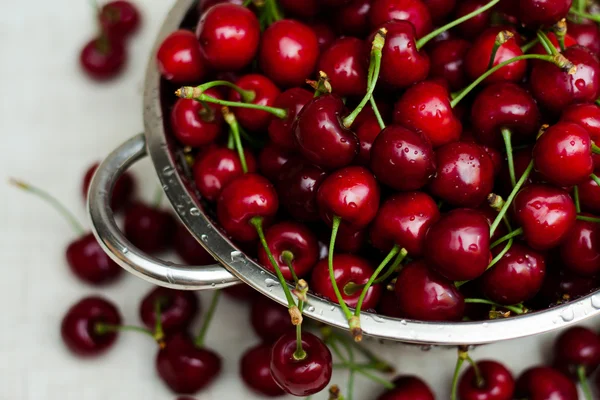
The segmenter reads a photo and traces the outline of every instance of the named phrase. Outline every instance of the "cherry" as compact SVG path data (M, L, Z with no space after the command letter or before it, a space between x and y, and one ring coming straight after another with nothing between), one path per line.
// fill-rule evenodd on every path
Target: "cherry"
M203 56L213 69L225 71L235 71L243 69L254 59L259 45L260 35L260 26L256 15L249 9L240 5L226 3L215 5L207 10L202 16L196 28L196 35L200 43Z
M279 0L279 2L284 11L291 14L301 18L310 18L315 16L319 13L319 8L320 0L306 0L299 2L296 0Z
M573 104L562 111L561 116L561 121L570 122L577 124L586 129L592 140L596 144L600 143L600 108L595 104L587 104ZM600 165L600 156L594 153L593 157L596 165Z
M209 349L196 347L193 340L185 332L181 332L174 335L166 341L165 346L157 353L156 362L156 368L160 377L171 390L177 393L186 394L194 394L208 385L213 381L220 372L222 363L219 355Z
M414 261L405 265L398 275L395 286L395 290L399 306L404 317L423 321L457 321L462 319L464 312L465 305L463 296L452 282L446 279L434 271L423 261Z
M326 173L320 168L300 159L291 159L282 168L279 177L277 188L281 203L288 213L295 219L302 221L315 221L319 220L318 208L316 200L317 190L320 185L326 177Z
M564 375L555 369L548 367L533 367L523 372L516 383L515 398L547 399L574 400L578 399L577 389L574 383Z
M582 276L594 276L600 272L600 228L597 223L581 220L577 220L572 228L560 245L560 255L566 269Z
M597 368L600 364L600 339L596 333L584 327L573 327L563 332L557 339L554 346L554 364L563 371L575 377L579 375L578 369L583 369L582 377L591 375Z
M453 10L457 4L457 0L422 0L428 9L432 20L435 25L439 25L442 24Z
M566 17L569 10L572 4L572 0L523 0L519 2L518 17L522 24L527 25L534 28L540 26L552 26L560 20Z
M127 209L124 219L124 232L126 237L135 246L146 253L155 254L166 249L171 242L176 228L176 223L171 213L138 202L133 204Z
M467 85L468 81L465 70L464 63L464 59L467 52L470 47L470 43L462 39L449 39L434 45L429 53L431 64L430 76L433 78L443 78L448 84L451 90L458 90L463 88Z
M365 37L370 32L369 17L372 0L353 0L346 5L336 10L333 16L336 29L339 33L345 36Z
M291 151L296 149L296 144L293 131L293 124L298 114L306 104L313 99L313 94L307 90L298 87L289 89L283 92L278 96L273 105L275 107L288 110L286 118L284 119L273 117L270 122L268 128L268 134L273 143L283 149Z
M374 269L367 260L354 255L344 254L334 254L333 259L333 268L337 285L340 289L343 299L349 307L356 307L358 301L362 291L362 286L360 286L360 290L356 290L353 285L365 285L373 273ZM311 277L310 287L314 292L319 294L334 302L338 301L330 279L327 260L321 260L315 266ZM381 285L373 285L368 290L362 305L363 309L375 308L381 296Z
M135 181L133 176L129 173L125 172L115 182L112 193L111 202L111 207L113 211L123 210L129 203L129 202L132 197L135 190ZM91 181L100 163L95 163L89 167L85 173L82 183L82 191L84 199L87 199L89 189Z
M351 2L353 0L321 0L321 3L327 7L332 8L338 8L343 6Z
M515 177L521 177L532 161L532 147L526 147L513 152L513 156L515 175ZM511 181L508 163L503 162L503 167L499 175L499 185L502 189L501 193L508 195L512 192L513 186ZM537 183L542 181L537 172L533 169L525 181L522 187L524 187L532 183Z
M579 45L586 47L598 56L600 53L600 30L595 23L584 23L580 24L569 22L568 25L568 35L574 39Z
M252 104L272 107L280 93L279 89L273 82L263 75L257 74L250 74L241 77L235 84L243 90L250 91L254 94ZM245 108L236 108L234 112L240 124L245 128L253 132L264 131L267 129L272 118L271 114L265 111ZM230 101L238 102L243 101L239 91L231 90L229 96Z
M120 0L116 0L105 4L99 11L99 20L103 31L113 39L117 40L121 40L134 33L139 28L140 22L140 14L138 10L133 4L128 1Z
M216 263L214 259L204 248L190 233L184 225L178 223L173 242L174 250L187 264L195 266L202 266Z
M582 209L585 211L591 212L595 214L600 214L600 186L592 179L590 178L578 186L580 200Z
M494 165L491 159L484 149L474 143L454 142L441 147L437 151L436 156L437 172L429 186L432 194L453 205L467 207L476 207L483 203L492 190L494 182Z
M242 284L230 286L222 289L224 294L225 294L230 298L235 301L242 302L245 304L257 297L258 297L258 293L248 285Z
M319 47L317 37L312 29L298 21L289 19L284 19L271 24L264 32L262 36L259 54L260 66L267 76L280 86L286 87L301 86L314 71L319 54Z
M336 34L331 26L325 22L315 21L309 24L309 25L317 37L317 41L321 52L329 48L336 38Z
M198 156L193 166L193 175L196 186L201 196L208 201L216 201L223 189L232 181L243 174L242 164L236 151L227 148L214 146L207 149ZM253 155L249 151L244 150L247 167L249 172L256 172L257 168L256 161Z
M255 300L252 302L250 314L251 324L256 334L266 343L272 343L278 340L284 334L288 332L294 331L295 327L291 323L288 310L284 307L264 296L257 296Z
M82 299L71 307L63 318L61 325L61 332L62 340L70 351L81 356L95 356L108 350L114 343L117 337L117 332L109 332L99 333L96 325L101 324L119 325L121 322L121 317L119 311L111 302L100 297L91 296Z
M101 285L113 282L121 275L122 271L121 267L111 260L104 250L100 246L98 242L92 233L88 233L81 237L70 243L66 250L66 256L67 262L71 270L77 277L86 282L93 285Z
M565 301L578 298L586 295L596 289L595 278L585 277L580 276L562 268L555 268L547 270L546 277L544 281L538 297L544 302L543 307L559 304Z
M436 203L430 196L422 192L412 192L395 195L387 199L380 207L376 217L370 228L370 235L373 246L383 251L389 251L395 245L405 249L412 258L423 256L424 251L425 237L428 230L440 217L439 211Z
M558 186L571 186L584 182L594 170L594 162L592 157L590 136L584 128L576 124L567 122L559 122L547 129L537 141L533 151L534 168L543 176L545 180Z
M363 96L367 90L368 54L369 49L365 41L352 37L344 37L336 40L330 46L321 56L318 65L318 69L326 73L333 88L333 92L341 96Z
M232 238L241 242L250 242L255 240L258 236L256 229L249 221L256 217L263 217L265 225L268 225L275 215L278 208L278 201L277 194L272 184L265 178L257 174L249 173L237 177L226 186L222 191L217 204L217 217L219 222L223 228Z
M210 8L217 4L225 3L229 3L236 4L241 6L242 5L244 1L242 0L200 0L197 7L199 14L203 13Z
M181 84L201 81L208 71L201 53L200 45L194 33L187 30L177 30L165 38L158 49L157 56L158 68L162 76L166 79L172 82Z
M366 228L358 229L352 226L345 224L341 224L337 233L336 242L336 248L342 252L351 253L353 254L361 251L366 243L367 236L367 232ZM330 237L331 232L327 232Z
M457 117L453 113L450 96L445 86L433 81L424 81L418 83L406 90L394 107L394 123L398 124L421 133L429 139L434 148L459 140L462 130L462 125Z
M371 149L374 141L381 131L382 131L376 116L371 112L359 120L357 119L354 124L355 132L360 144L359 152L355 160L356 164L365 166L369 166L371 159Z
M296 335L293 331L285 334L273 345L270 369L272 377L281 388L288 393L297 396L308 396L319 392L329 384L332 373L332 357L328 348L319 338L308 332L302 332L302 347L306 354L305 358L299 360L294 357L296 349Z
M434 153L431 144L428 139L421 134L399 126L391 125L379 133L371 149L371 169L379 181L397 190L407 191L419 189L426 185L434 175L436 170Z
M536 184L531 184L522 189L515 198L514 203L515 216L517 221L523 229L525 239L529 246L537 250L545 250L556 246L565 238L575 223L576 212L574 203L566 191L548 185Z
M348 113L341 98L336 95L327 94L315 98L305 105L298 115L293 128L299 151L307 160L321 167L328 169L336 169L350 164L358 152L359 144L355 135L339 121Z
M267 344L260 344L247 350L242 356L240 363L240 372L242 379L247 386L255 392L260 395L271 397L281 396L285 393L277 384L271 375L270 367L271 361L271 346Z
M398 301L394 292L386 289L382 291L382 296L380 300L377 308L377 312L383 315L395 318L402 318L402 311L398 305Z
M223 127L223 120L219 109L212 104L207 108L200 102L190 99L178 99L172 109L170 116L171 127L173 134L182 145L197 148L213 143L218 138L222 131ZM222 98L215 89L207 89L206 94L216 98Z
M419 378L415 376L405 375L407 376L400 376L393 381L395 387L385 392L378 397L377 400L435 400L435 396L427 384Z
M512 400L515 387L515 383L511 373L505 366L495 361L487 360L476 362L482 382L478 381L474 368L471 366L462 376L459 382L458 391L461 400Z
M393 20L401 20L409 22L414 28L417 38L419 38L430 32L432 28L431 16L427 7L421 0L374 0L371 6L370 17L371 28L374 30L380 28L387 22Z
M483 275L481 279L482 289L486 297L499 304L508 305L517 304L528 300L532 298L537 294L541 287L545 276L546 266L544 256L518 243L514 243L505 255L501 257L499 261ZM497 255L504 246L501 245L494 249L494 255Z
M183 331L188 328L199 311L199 302L194 292L177 290L161 287L156 287L149 292L142 300L139 310L139 315L145 326L152 330L155 330L156 320L156 310L157 302L160 307L160 318L163 331L167 334L171 334Z
M493 10L487 10L462 23L456 27L457 31L465 38L473 38L479 36L490 24L490 15ZM484 6L486 2L479 0L465 0L463 1L459 1L455 10L455 17L458 18L468 14Z
M79 60L82 68L90 77L96 80L101 81L107 80L113 78L117 75L124 69L127 59L127 55L123 45L120 41L114 40L110 40L106 35L98 38L94 38L85 45L81 51Z
M262 175L266 177L273 182L276 182L280 174L283 167L294 155L290 152L279 147L269 141L262 149L258 158L259 169Z

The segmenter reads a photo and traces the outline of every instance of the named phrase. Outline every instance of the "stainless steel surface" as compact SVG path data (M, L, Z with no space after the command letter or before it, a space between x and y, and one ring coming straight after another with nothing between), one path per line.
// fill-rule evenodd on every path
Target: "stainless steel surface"
M193 185L188 184L184 164L176 162L181 154L176 144L171 141L165 130L160 99L160 77L155 65L154 57L150 57L146 78L144 101L144 117L148 150L165 192L178 215L199 242L231 273L265 295L282 304L286 304L283 292L274 275L265 270L242 252L223 234L206 213L202 204L193 193ZM521 337L549 331L571 324L600 313L600 291L571 303L513 318L480 322L443 323L439 322L423 322L390 318L363 311L361 321L365 335L386 339L416 343L446 345L469 344L480 344ZM309 295L306 315L326 324L346 329L347 323L338 305L313 295ZM193 4L193 0L179 0L167 18L157 41L157 46L165 35L178 28L189 7ZM163 275L152 275L151 280L174 287L180 287L172 282L173 273L169 271ZM104 206L96 197L90 204L90 211L96 220L107 217L95 209ZM190 270L179 270L180 278L188 283L186 289L195 283ZM97 174L102 174L107 163L103 163ZM104 232L99 231L98 235L105 244ZM134 270L137 275L144 275L144 271ZM108 198L105 194L101 201L106 202ZM118 250L108 247L109 252ZM173 269L166 265L167 270Z

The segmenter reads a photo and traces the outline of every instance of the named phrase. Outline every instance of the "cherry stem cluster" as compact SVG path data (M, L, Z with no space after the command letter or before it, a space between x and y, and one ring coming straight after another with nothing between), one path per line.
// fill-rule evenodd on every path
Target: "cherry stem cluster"
M243 172L247 174L248 169L243 147L241 140L239 124L234 114L230 111L227 106L222 107L222 112L225 120L230 127L230 138L232 138L239 157Z

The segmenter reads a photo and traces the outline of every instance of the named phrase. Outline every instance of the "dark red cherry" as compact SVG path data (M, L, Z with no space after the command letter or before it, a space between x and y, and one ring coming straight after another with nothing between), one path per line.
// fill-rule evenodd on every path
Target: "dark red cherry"
M458 90L463 88L467 85L468 81L465 70L464 63L464 59L467 52L470 47L470 43L462 39L449 39L434 45L429 54L431 62L431 69L430 73L432 78L443 78L448 84L451 90Z
M286 333L273 345L270 369L272 377L281 388L288 393L297 396L308 396L319 392L330 383L332 372L332 357L328 348L319 338L312 334L305 331L302 334L302 346L307 356L301 360L296 360L293 356L296 350L296 336L295 332Z
M352 226L342 224L339 229L336 239L336 250L347 253L355 254L361 251L366 243L367 239L367 229L365 228L358 229ZM328 231L326 240L328 241L331 235L331 231Z
M166 249L171 242L176 228L176 223L171 213L137 202L127 209L124 220L124 232L126 237L135 246L141 250L151 254L155 254Z
M242 0L200 0L198 4L198 8L197 8L200 15L202 14L211 7L212 7L217 4L226 3L230 3L240 5L242 5L244 1Z
M322 169L299 158L295 159L293 158L282 167L278 180L277 189L280 199L282 205L293 218L302 221L317 221L320 219L316 199L318 188L325 178L326 174Z
M395 290L399 306L404 317L423 321L458 321L462 319L465 307L464 298L453 282L446 279L434 271L423 261L413 261L406 265L398 275L395 286Z
M241 283L236 285L230 286L223 289L223 293L227 295L231 299L237 302L246 304L251 301L258 296L258 292L248 285L242 284ZM289 313L288 315L288 321L289 319Z
M580 24L569 22L568 25L568 35L574 39L579 45L586 47L598 56L600 53L600 30L595 23L586 23Z
M415 376L407 375L396 378L393 382L395 387L385 392L378 397L377 400L435 400L435 396L427 384L419 378Z
M240 176L236 178L223 189L217 203L217 214L218 220L224 229L232 238L241 242L249 242L253 241L258 237L257 232L255 227L251 225L250 220L255 217L263 217L263 226L268 225L274 217L278 209L278 201L277 194L272 184L265 178L257 174L249 173Z
M485 150L475 143L455 142L441 147L437 150L436 155L437 172L429 186L432 194L455 206L476 207L483 203L492 190L494 182L494 164Z
M382 291L382 296L379 302L377 309L377 313L383 315L395 318L402 318L402 312L400 308L394 291L387 290L387 288Z
M546 266L544 256L518 243L514 243L506 254L491 268L485 272L481 279L482 290L487 298L497 303L505 305L510 305L520 303L528 300L532 298L537 294L541 287L545 276ZM504 247L504 243L494 248L494 255L497 255Z
M462 131L462 125L459 119L455 116L450 103L451 99L446 87L434 81L425 81L418 83L406 90L394 107L394 123L421 133L429 139L434 148L449 143L458 141Z
M356 307L357 303L362 292L362 288L359 290L352 289L346 290L345 287L350 283L358 285L365 285L375 270L368 261L360 257L347 254L335 254L333 258L333 267L336 283L346 304L350 307ZM325 259L318 262L313 271L309 287L316 293L336 303L338 302L337 297L335 293L329 276L328 261ZM375 308L381 296L382 289L381 285L377 284L370 287L367 292L362 305L362 309L366 309Z
M468 39L478 37L484 30L490 26L490 15L493 10L487 10L473 17L457 26L456 29L463 37ZM456 7L454 14L455 18L459 18L477 10L486 5L487 2L483 0L466 0L462 1L459 1Z
M458 392L461 400L512 400L515 386L514 378L509 370L503 365L498 362L489 360L477 361L477 366L481 375L482 382L478 382L474 369L471 365L461 377L458 386Z
M583 210L596 214L600 214L600 188L596 182L590 178L578 186L581 206ZM600 171L596 171L596 173L600 172Z
M242 379L248 388L252 389L257 394L268 397L274 397L286 394L277 384L271 375L270 367L271 361L271 345L265 344L260 344L247 350L242 356L240 363L240 372Z
M515 177L521 177L529 165L532 161L532 147L529 146L513 152L513 158L515 170ZM498 179L499 192L506 197L512 192L513 187L511 182L509 169L506 160L503 160L502 167ZM535 170L532 170L529 176L525 181L523 187L525 187L532 183L537 183L543 181Z
M318 69L326 73L330 80L333 92L343 97L348 96L363 96L367 90L368 50L365 41L352 37L345 37L338 39L332 43L326 51L322 53L321 57L318 63Z
M478 142L498 148L504 148L504 144L501 130L506 129L510 130L513 143L527 143L535 140L540 124L540 114L536 103L532 96L520 86L509 82L500 82L486 87L476 96L471 109L471 120L473 132Z
M586 129L592 140L596 144L600 144L600 108L596 104L588 103L584 104L573 104L562 111L561 116L561 121L570 122L577 124ZM600 166L600 155L594 154L593 155L595 165Z
M576 216L575 206L569 194L562 189L542 184L532 184L527 186L518 193L514 201L515 218L524 231L524 237L531 248L538 250L545 250L556 246L564 239L574 225Z
M247 8L237 4L226 3L215 5L207 10L202 16L196 28L196 35L200 43L203 56L213 69L223 71L235 71L243 69L254 59L258 49L260 37L260 24L255 14Z
M464 131L461 137L461 141L469 143L475 143L479 145L488 155L492 161L494 168L494 173L496 177L498 176L505 166L506 162L505 157L497 148L487 145L483 145L477 142L474 137L470 130L468 131Z
M292 152L285 150L270 142L269 141L261 150L258 158L259 170L263 176L267 177L271 182L276 182L284 165L294 156Z
M475 210L479 211L488 221L488 223L491 227L499 212L495 210L488 205L490 204L483 204ZM498 225L498 226L490 240L491 244L492 243L501 238L508 233L507 227L503 224Z
M347 36L364 37L370 33L369 18L372 0L353 0L346 5L336 10L333 16L336 29L342 35Z
M184 394L194 394L210 384L216 377L220 373L222 364L220 356L214 352L206 348L197 348L192 339L185 333L178 333L166 341L166 346L157 353L156 362L156 368L160 377L167 386L174 392Z
M413 259L422 256L424 252L425 236L428 230L440 217L439 211L436 203L430 196L422 192L411 192L395 195L387 199L380 207L376 217L370 227L370 237L373 246L385 252L390 251L394 245L404 248Z
M119 74L125 66L127 59L127 55L124 47L121 41L111 40L104 36L102 37L93 39L86 44L81 51L79 60L82 68L87 75L95 80L102 81L113 78Z
M523 372L516 383L515 398L542 399L571 400L577 400L578 396L577 389L575 385L569 378L553 368L547 367L533 367Z
M290 316L287 308L275 302L264 296L257 296L252 303L250 313L251 324L255 332L264 342L271 343L276 342L285 332L295 331L295 327L291 324Z
M573 227L560 244L560 255L566 269L582 276L593 276L600 273L600 228L597 223L587 221L577 220Z
M582 277L562 268L556 268L560 266L555 267L547 270L546 277L544 281L538 297L542 302L543 307L559 304L565 301L579 298L588 294L596 289L596 276L591 279L588 277Z
M594 161L592 157L591 146L592 141L587 131L579 125L568 122L559 122L547 129L537 141L533 151L534 168L549 182L562 187L576 185L585 181L594 170Z
M291 151L296 149L296 144L293 131L293 124L297 115L305 105L313 99L313 94L307 90L302 88L296 87L283 92L278 96L273 105L275 107L288 110L286 119L281 119L273 116L268 127L268 133L271 141L281 148Z
M244 173L237 151L227 148L214 146L207 149L198 156L194 164L193 169L194 180L197 188L202 197L209 201L216 201L222 190L233 180ZM257 169L256 161L253 155L248 150L244 150L244 154L249 172L255 172Z
M207 73L206 63L202 56L200 46L198 40L193 32L186 30L177 30L165 38L159 48L157 54L158 69L164 78L174 83L185 84L200 82Z
M408 191L420 189L428 183L436 172L435 157L431 144L428 139L421 134L399 126L391 125L379 133L371 149L371 169L379 181L397 190Z
M320 51L322 52L328 48L334 42L336 38L336 34L333 29L331 25L326 22L314 21L309 23L309 25L315 34L318 42Z
M456 0L422 0L428 9L432 20L435 25L443 25L447 18L456 6L457 2Z
M259 54L260 66L267 76L273 80L277 85L285 87L301 86L314 71L319 55L319 47L317 37L312 29L299 21L288 19L283 19L272 24L263 32Z
M359 141L360 145L359 153L354 161L357 165L369 166L371 159L371 148L376 138L382 130L376 117L373 113L369 113L359 121L358 118L354 124L354 130Z
M284 256L284 252L290 253L293 257L291 263L294 270L299 278L306 276L317 262L319 253L317 240L313 233L305 226L297 222L285 221L271 226L266 232L265 236L269 247L283 275L286 280L292 280L292 275L289 269ZM264 267L272 272L275 272L263 247L260 245L258 249L258 257L259 261Z
M315 98L305 105L297 116L293 129L299 152L309 161L321 167L328 169L335 169L343 167L351 163L357 155L359 147L358 140L352 131L344 127L341 120L348 112L341 98L336 95L328 94Z
M102 285L112 282L118 278L122 272L122 268L113 261L100 246L97 240L91 232L81 237L70 243L66 250L66 254L67 262L72 272L79 278L87 283L94 285Z
M566 17L569 10L572 4L572 0L520 0L519 5L518 16L521 23L534 28L540 26L552 26L560 20Z
M562 371L569 374L574 377L577 377L577 370L580 366L585 368L586 375L591 375L597 368L600 364L600 339L596 333L584 327L576 326L565 331L556 339L554 347L554 365Z
M272 107L280 94L280 90L271 80L264 76L259 74L249 74L241 77L236 83L241 89L253 92L255 97L251 104ZM240 107L233 110L240 124L245 128L253 132L266 131L272 118L272 114L264 111ZM242 102L241 95L236 91L232 89L229 95L229 101Z
M170 116L171 128L174 135L182 145L195 148L205 146L212 143L218 138L222 131L223 127L223 119L220 110L216 107L209 106L208 109L204 107L203 103L190 99L178 99L172 109ZM206 94L219 99L223 97L213 88L206 90Z
M317 15L319 11L320 0L307 0L300 2L296 0L279 0L279 3L286 13L302 18L309 18L313 17Z
M112 193L111 202L111 207L113 211L118 211L124 209L129 203L135 191L136 184L133 176L129 173L125 172L115 182ZM87 200L88 193L91 181L99 165L98 163L95 163L89 167L84 176L82 183L82 189L83 197Z
M186 264L194 266L201 266L214 264L215 260L181 223L178 226L174 236L173 245L175 251L182 259Z
M114 343L119 333L115 332L97 333L96 328L97 324L102 324L117 325L121 324L121 317L119 311L111 302L100 297L91 296L84 298L72 306L63 318L61 325L61 332L62 340L70 351L81 356L95 356L108 350Z
M414 28L417 38L424 36L431 31L432 27L431 17L427 7L421 0L374 0L371 6L370 17L371 28L374 30L381 28L387 22L393 20L401 20L409 22Z
M163 330L166 334L171 334L183 331L189 326L199 312L199 302L195 292L178 290L161 287L156 287L146 294L140 305L139 314L141 319L146 327L153 331L156 323L156 303L160 304L161 323Z
M138 10L131 2L122 0L117 0L106 3L100 10L99 15L99 19L103 32L113 39L117 40L124 39L134 33L139 28L140 22L140 14Z
M425 243L427 250L425 256L432 268L448 279L456 281L471 280L476 278L484 273L490 261L489 225L486 218L479 211L468 209L455 209L444 215L427 232Z
M321 3L327 7L332 8L338 8L348 4L349 3L354 0L321 0Z

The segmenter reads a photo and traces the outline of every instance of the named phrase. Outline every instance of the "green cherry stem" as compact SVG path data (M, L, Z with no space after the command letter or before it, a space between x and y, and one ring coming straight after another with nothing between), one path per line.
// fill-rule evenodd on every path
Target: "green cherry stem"
M490 56L487 69L492 69L496 56L498 49L509 40L514 37L513 33L509 31L502 31L497 34Z
M370 104L375 116L380 128L382 131L386 127L378 107L376 102L374 96L370 96L369 100ZM370 86L372 82L373 78L373 74L368 75L368 86Z
M565 42L565 37L567 33L567 27L566 20L567 19L563 18L554 25L552 29L558 41L561 52L565 50L566 49Z
M513 156L513 150L511 141L512 137L512 132L507 128L502 128L501 131L502 135L505 145L507 157L509 171L511 184L513 188L516 184L515 170Z
M540 29L540 30L537 31L537 35L545 49L550 52L549 54L553 56L557 56L559 53L555 46L554 45L548 37L545 32Z
M537 39L538 43L540 43L548 55L552 55L552 48L553 48L552 44L549 45L548 43L541 34L539 30L537 33Z
M524 312L523 306L519 304L517 305L501 305L492 301L486 299L472 298L466 298L464 303L479 304L484 304L491 305L498 308L504 308L518 315L523 314Z
M403 260L407 257L408 253L403 247L398 253L395 260L382 276L378 277L374 282L374 284L378 284L384 282L395 272L396 272L398 267Z
M573 195L576 211L577 214L581 213L581 208L579 195L579 191L578 186L574 186L573 189Z
M128 331L141 333L150 336L153 340L155 338L152 332L148 329L142 327L125 325L120 325L108 324L99 322L94 325L94 332L99 335L123 331Z
M600 23L600 15L586 13L575 9L571 8L569 12L571 14L576 16L594 21L598 23Z
M514 238L515 237L520 235L524 232L522 227L519 228L512 231L506 235L500 238L491 244L490 248L493 248L504 242Z
M291 251L287 250L284 250L281 254L281 258L286 264L286 265L290 271L291 275L296 286L297 285L299 280L293 266L294 255Z
M600 147L597 145L592 141L591 146L592 152L595 154L600 154Z
M303 360L305 359L307 355L302 346L302 324L298 324L297 326L296 324L296 349L294 353L293 354L293 358L298 361Z
M576 218L578 220L590 222L596 223L600 223L600 218L589 217L587 216L578 215Z
M593 399L589 385L587 379L585 366L580 364L577 368L577 373L578 379L586 400L591 400Z
M221 290L214 290L210 305L199 333L194 342L197 348L203 348L207 332L214 315L220 298Z
M537 37L527 43L521 47L521 51L525 54L526 53L537 44L540 42L538 37L537 39Z
M161 308L163 299L159 297L155 300L154 304L155 320L155 325L153 335L154 339L162 346L164 345L164 340L165 334L162 325L162 321Z
M590 173L590 177L599 187L600 185L600 178L596 175L593 173L591 175Z
M509 251L513 244L513 238L509 238L505 246L502 251L497 254L486 268L486 271L491 268ZM464 284L470 281L456 281L455 284L456 287L459 288Z
M221 86L225 86L235 91L240 94L241 98L244 103L251 103L256 97L256 93L251 90L246 90L228 81L222 80L218 80L214 81L208 82L198 86L203 92L211 88Z
M450 400L458 400L457 394L458 382L461 369L464 362L468 356L467 351L459 347L457 360L453 376Z
M224 119L230 127L231 133L242 167L243 172L246 173L248 172L247 162L246 161L243 146L241 140L239 126L234 114L230 112L227 106L222 107L222 112Z
M482 388L485 382L483 378L479 367L475 361L467 354L466 359L469 363L473 369L475 374L477 388L478 387Z

